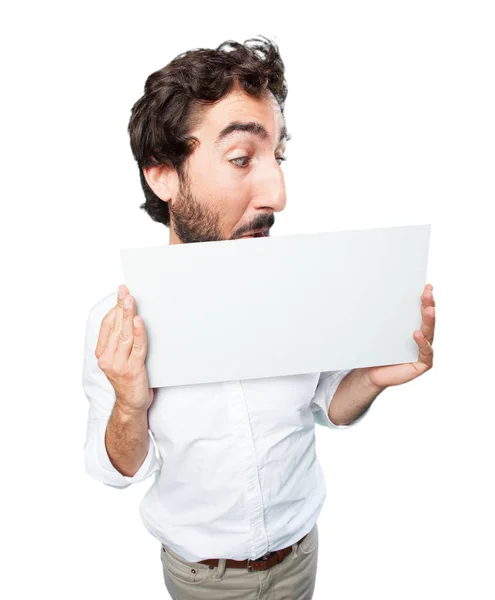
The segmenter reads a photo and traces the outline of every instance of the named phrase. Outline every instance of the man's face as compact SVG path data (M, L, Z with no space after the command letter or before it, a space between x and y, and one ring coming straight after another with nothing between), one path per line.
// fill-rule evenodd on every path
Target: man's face
M286 147L284 120L275 97L270 93L261 98L251 97L238 87L206 111L199 126L189 133L201 142L186 161L185 179L179 179L174 170L174 183L166 188L170 193L156 194L169 203L170 217L170 244L237 239L254 230L270 228L274 222L274 212L283 210L286 203L285 184L281 164ZM240 131L233 123L245 125L251 123L251 130Z

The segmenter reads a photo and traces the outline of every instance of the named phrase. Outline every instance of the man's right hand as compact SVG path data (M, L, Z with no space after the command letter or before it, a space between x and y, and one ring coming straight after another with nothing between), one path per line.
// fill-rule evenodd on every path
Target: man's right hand
M135 317L135 300L129 293L127 286L121 284L118 289L118 298L117 303L104 317L101 324L95 355L98 360L98 365L105 374L115 390L116 396L116 404L125 412L146 411L151 406L153 399L153 389L149 388L148 377L145 364L147 349L147 338L144 323L141 317Z

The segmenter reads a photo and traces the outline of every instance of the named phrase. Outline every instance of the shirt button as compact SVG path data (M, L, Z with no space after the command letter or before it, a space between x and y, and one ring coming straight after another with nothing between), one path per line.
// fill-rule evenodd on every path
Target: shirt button
M255 488L254 484L250 483L252 484L249 484L248 488L249 490L253 490Z

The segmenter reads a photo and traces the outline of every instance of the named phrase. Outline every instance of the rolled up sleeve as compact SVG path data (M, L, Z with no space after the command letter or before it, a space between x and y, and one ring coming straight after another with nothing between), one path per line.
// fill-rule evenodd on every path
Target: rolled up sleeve
M345 429L354 425L361 421L368 412L369 408L350 424L346 425L342 424L338 425L331 421L328 414L331 401L341 381L352 369L347 370L342 370L321 372L314 396L311 401L311 408L313 412L315 423L331 428L341 429Z
M144 480L160 470L162 462L159 455L155 451L155 442L152 434L149 429L149 447L147 455L139 470L131 477L123 475L113 466L108 455L105 443L105 433L115 402L115 391L103 371L99 368L95 352L101 322L107 311L102 314L100 310L94 307L90 311L86 325L83 363L82 384L85 395L89 402L86 435L84 446L84 456L86 472L94 479L109 486L123 488Z

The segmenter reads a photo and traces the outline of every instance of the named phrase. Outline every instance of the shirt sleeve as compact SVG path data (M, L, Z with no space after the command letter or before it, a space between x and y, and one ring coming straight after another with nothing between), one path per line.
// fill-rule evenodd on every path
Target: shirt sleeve
M313 412L315 423L331 428L344 429L352 426L360 422L369 411L369 407L356 419L348 425L337 425L330 420L328 413L331 401L341 381L351 370L338 370L334 371L321 372L314 396L311 401L311 408Z
M94 479L112 487L123 488L143 480L160 470L162 462L160 456L155 454L155 444L152 433L149 429L149 447L147 455L142 465L133 477L123 475L113 466L108 455L105 443L105 435L107 426L115 401L115 391L103 371L99 368L95 352L100 327L104 314L92 307L87 320L84 345L82 384L85 395L89 402L86 435L86 440L84 444L85 471Z

